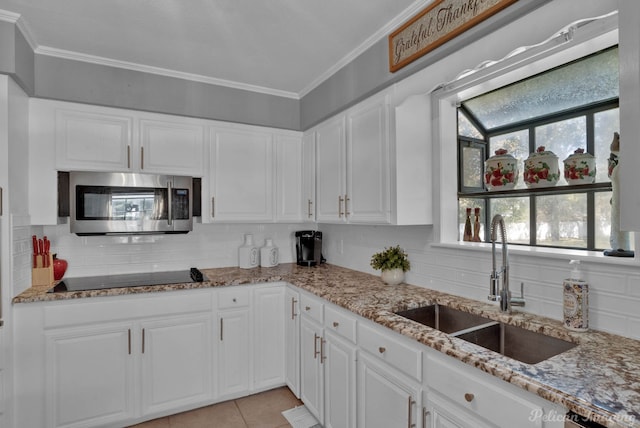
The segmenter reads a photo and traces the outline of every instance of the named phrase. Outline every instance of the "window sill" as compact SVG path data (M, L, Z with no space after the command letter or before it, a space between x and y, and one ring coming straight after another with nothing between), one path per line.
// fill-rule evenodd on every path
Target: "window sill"
M635 257L626 258L605 256L602 252L568 249L537 247L531 247L512 244L508 248L509 254L514 255L541 258L548 258L572 260L576 260L585 261L591 263L599 263L611 265L630 266L638 266L640 263L638 259L638 251L635 252ZM444 242L442 243L432 243L431 246L435 248L445 248L466 251L491 252L491 243L463 242Z

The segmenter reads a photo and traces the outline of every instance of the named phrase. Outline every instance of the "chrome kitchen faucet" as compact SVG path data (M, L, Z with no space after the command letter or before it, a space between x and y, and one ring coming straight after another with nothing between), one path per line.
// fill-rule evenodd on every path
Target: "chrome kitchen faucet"
M524 284L521 283L521 297L511 297L511 293L509 289L509 274L508 251L506 232L504 220L501 214L496 214L492 220L490 230L490 237L492 245L492 270L490 278L490 292L488 299L492 301L499 301L501 312L511 312L511 306L525 306L524 293ZM499 227L502 241L502 266L499 272L496 268L496 251L497 227ZM502 278L502 285L500 288L500 278Z

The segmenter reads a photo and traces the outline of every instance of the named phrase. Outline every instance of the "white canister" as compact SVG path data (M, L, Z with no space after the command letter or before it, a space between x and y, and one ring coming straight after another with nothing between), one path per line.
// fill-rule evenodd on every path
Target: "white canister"
M244 244L239 247L238 251L239 267L245 269L257 267L259 264L259 252L258 248L254 245L253 240L253 234L246 234L245 237Z
M260 267L272 267L277 266L279 262L278 257L279 259L278 249L273 243L272 239L266 239L265 244L260 250Z

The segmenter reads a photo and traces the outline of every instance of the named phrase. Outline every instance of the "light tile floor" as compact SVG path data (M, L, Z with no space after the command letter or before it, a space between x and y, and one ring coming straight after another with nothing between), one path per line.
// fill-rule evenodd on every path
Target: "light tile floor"
M280 412L303 404L291 392L287 387L283 387L234 400L224 402L190 411L161 418L135 425L134 428L280 428L291 427Z

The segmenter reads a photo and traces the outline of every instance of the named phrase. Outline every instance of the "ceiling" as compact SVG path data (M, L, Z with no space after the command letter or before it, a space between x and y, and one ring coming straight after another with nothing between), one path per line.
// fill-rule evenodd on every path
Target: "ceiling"
M37 53L64 57L171 75L296 98L304 95L373 43L386 36L432 0L109 0L0 0L0 9L20 15L19 23Z

